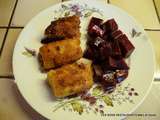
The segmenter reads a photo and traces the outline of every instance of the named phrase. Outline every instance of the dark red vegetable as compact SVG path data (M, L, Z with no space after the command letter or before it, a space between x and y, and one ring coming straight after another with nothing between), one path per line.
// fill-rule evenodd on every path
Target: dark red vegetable
M94 76L95 82L99 82L101 83L103 87L108 93L113 91L116 86L116 84L121 82L128 77L128 72L129 68L124 59L124 58L129 57L134 50L135 48L132 43L128 40L127 36L120 30L118 29L118 25L114 19L111 19L107 21L102 24L103 20L98 18L93 17L90 22L88 28L88 43L87 41L88 48L84 54L84 57L88 58L92 60L93 60L93 64Z
M107 33L113 32L117 30L118 30L118 26L115 20L113 19L111 19L102 24L102 26L103 30Z
M103 20L99 18L93 17L92 17L88 27L88 34L92 36L100 36L98 35L103 36L104 32L103 31L99 26L102 24Z
M92 17L89 24L89 28L95 25L101 26L100 25L102 24L103 20L99 18L93 17Z
M94 74L94 78L95 82L99 82L100 81L102 74L103 76L103 71L100 65L93 65Z
M112 47L109 41L108 43L107 40L100 48L99 50L100 54L102 60L108 59L108 58L112 53ZM99 57L99 59L100 59L100 58Z
M93 49L90 47L88 47L85 51L83 57L93 60L94 60L94 56L95 56Z
M113 71L107 71L106 73L102 75L102 77L101 81L104 88L104 89L108 91L109 90L111 90L115 88L116 87L116 83L115 74Z
M120 70L128 70L129 68L129 67L126 63L124 59L123 58L121 59L116 61L117 63L117 69Z
M105 32L102 38L103 39L106 41L110 41L110 36L107 34Z
M127 70L130 68L128 66L123 59L114 59L113 57L109 57L108 59L104 64L103 68L106 70Z
M89 59L93 61L93 63L95 63L99 62L99 59L97 59L101 57L100 56L98 50L94 49L93 48L89 46L84 53L83 57Z
M134 50L135 48L131 42L130 42L128 38L124 33L123 35L117 38L118 42L120 46L120 47L123 57L127 58L128 57L129 57Z
M114 39L111 45L112 45L112 55L113 57L118 59L123 57L122 56L122 55L120 47L118 41Z
M92 39L92 42L91 40L89 44L91 48L92 47L94 49L100 49L100 47L102 47L104 43L105 45L105 40L101 39L103 38L97 37L94 39Z
M110 36L111 36L112 39L116 39L124 34L123 33L121 30L117 30L113 32L112 32Z
M98 36L103 37L104 33L104 32L99 26L95 25L93 26L89 29L88 33L91 37L95 37Z

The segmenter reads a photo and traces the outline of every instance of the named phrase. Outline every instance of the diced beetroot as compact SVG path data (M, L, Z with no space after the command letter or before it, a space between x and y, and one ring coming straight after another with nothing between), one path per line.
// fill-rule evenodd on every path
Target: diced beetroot
M111 19L109 20L104 23L103 23L102 27L104 31L105 30L106 33L114 32L114 31L118 30L118 26L115 20L113 19Z
M83 57L93 60L94 58L94 52L89 46L84 53Z
M108 59L108 58L112 53L112 48L110 42L106 41L105 42L102 46L101 46L99 50L100 54L102 60L107 59Z
M109 55L108 59L101 63L101 68L102 66L103 71L114 70L115 70L115 68L116 64L115 64L114 60L111 59Z
M111 46L110 42L106 41L99 37L95 38L97 39L91 39L93 40L88 43L89 45L92 49L92 52L93 50L95 55L96 61L100 61L104 60L110 56L112 52Z
M135 48L131 42L130 42L128 38L125 34L117 38L118 42L119 43L122 54L122 56L126 58L129 57L134 50Z
M104 39L105 41L109 41L110 37L109 39L109 35L104 33L103 37L101 38Z
M95 36L103 37L104 33L104 32L99 26L95 25L93 26L88 30L88 34L92 37L97 37Z
M117 81L117 83L120 83L121 82L128 77L128 70L116 70L115 77Z
M112 32L110 36L111 36L112 39L116 39L122 35L123 35L123 32L121 30L117 30L117 31Z
M111 45L112 45L112 55L114 58L118 58L118 59L122 57L121 49L120 49L118 41L114 39Z
M122 59L118 59L120 60L116 59L112 58L113 57L109 57L108 59L109 60L105 62L103 68L109 70L128 70L129 68L125 61Z
M109 72L103 74L102 77L101 82L103 86L105 89L106 91L107 89L107 91L115 88L116 86L116 84L115 73L111 71L107 71Z
M95 25L100 26L102 24L103 20L99 18L93 17L92 17L89 24L89 28L94 26Z
M115 20L111 19L102 24L103 20L98 18L93 17L90 22L88 29L89 38L88 39L88 47L85 53L84 52L84 57L93 60L93 64L94 76L95 82L99 82L104 86L105 90L110 91L111 91L116 87L116 83L120 83L122 81L127 78L129 68L123 58L128 56L132 53L135 48L132 44L128 39L126 35L120 30L118 30L118 26Z
M99 37L96 37L96 39L92 39L92 41L90 41L89 45L94 49L100 49L100 48L105 42L106 41Z
M99 63L100 62L100 58L101 58L98 50L91 47L88 47L84 53L83 57L89 59L93 61L93 63Z
M117 70L128 70L129 68L129 67L124 60L125 59L119 59L121 60L117 60Z
M95 17L92 17L92 18L89 24L88 29L88 34L94 37L95 36L101 35L102 37L103 31L99 26L102 24L103 20Z
M93 65L94 74L94 78L96 79L93 79L97 82L100 82L101 76L103 75L103 71L100 65Z

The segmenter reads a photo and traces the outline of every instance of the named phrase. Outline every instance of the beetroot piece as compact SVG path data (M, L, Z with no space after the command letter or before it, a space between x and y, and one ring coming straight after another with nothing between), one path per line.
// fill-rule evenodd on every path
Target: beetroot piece
M109 57L108 61L105 62L103 68L107 70L128 70L129 68L125 61L122 59L118 59L120 60L116 59L112 58L113 57Z
M118 41L114 39L111 45L112 45L112 55L113 57L118 59L121 58L122 58L122 56L121 49L120 49Z
M129 57L134 50L135 48L131 42L130 42L128 38L125 34L123 35L118 38L117 39L120 46L121 52L122 52L122 56L126 58Z
M95 36L103 37L104 33L104 32L99 26L95 25L91 27L90 28L88 32L88 34L92 37L97 37Z
M109 39L110 36L109 35L104 33L103 37L101 38L104 39L106 41L110 41L110 37Z
M99 50L100 54L100 57L103 59L101 60L107 59L108 59L108 58L112 53L112 48L111 43L106 41L100 48ZM100 58L99 57L99 59L100 59Z
M88 29L88 34L92 36L100 36L98 35L103 36L104 32L103 31L99 26L102 24L103 20L95 17L92 17L92 18L89 24Z
M115 77L117 81L117 83L119 83L126 79L128 76L128 70L116 70Z
M94 49L100 49L103 45L104 43L105 45L105 40L101 39L103 38L98 37L97 38L92 40L92 42L91 40L89 45Z
M103 20L99 18L93 17L92 16L90 23L89 24L89 28L93 27L95 25L100 26L102 24Z
M109 89L109 91L114 89L116 87L116 83L115 74L113 71L108 71L102 75L102 77L101 82L104 88L104 89L108 91Z
M85 51L83 57L93 60L94 58L94 51L90 48L92 47L88 47Z
M89 45L91 48L93 52L94 50L95 57L93 57L97 60L95 61L101 61L106 59L111 55L112 51L111 45L110 42L106 41L99 37L96 37L98 38L91 40L93 41L90 41Z
M118 30L118 26L115 20L113 19L111 19L109 20L104 23L103 23L102 27L105 32L108 33L113 32L117 30Z
M116 60L117 68L119 70L128 70L129 68L125 61L123 60L125 59L119 59L121 60Z
M100 56L99 51L95 49L91 48L93 47L88 47L84 53L83 57L89 59L93 61L93 63L96 63L100 61L99 57L100 59Z
M109 70L116 70L117 64L116 65L116 60L109 56L108 61L105 62L105 64L104 69Z
M112 39L116 39L122 35L123 35L123 32L121 30L117 30L117 31L112 32L110 36L111 36Z
M128 39L126 35L120 30L118 30L118 26L115 20L111 19L102 24L103 20L98 18L93 17L90 22L88 28L88 41L87 43L88 47L85 53L84 52L84 57L85 57L94 61L93 62L94 78L95 82L99 82L107 92L112 92L116 86L116 84L121 82L125 79L127 78L129 68L124 59L125 58L129 56L133 52L135 48L132 44Z
M94 78L95 82L99 82L100 81L102 74L103 76L103 71L100 65L93 65L94 74Z

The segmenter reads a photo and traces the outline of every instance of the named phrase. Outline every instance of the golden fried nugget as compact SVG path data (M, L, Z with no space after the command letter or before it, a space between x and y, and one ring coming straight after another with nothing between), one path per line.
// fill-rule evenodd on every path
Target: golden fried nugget
M47 70L58 67L62 65L64 65L75 61L81 58L83 54L80 46L80 40L78 39L68 39L64 40L58 41L43 45L44 46L40 47L39 52L39 58L41 62L42 66L45 70Z
M92 87L93 83L93 73L91 65L93 63L89 60L83 59L80 59L80 60L72 64L65 65L60 68L53 70L49 71L48 73L48 77L47 77L49 85L50 85L54 95L57 97L64 97L76 94L87 90L88 89Z
M50 25L46 28L45 33L45 35L48 37L57 38L61 37L59 38L65 38L63 39L77 37L79 38L80 36L80 29L79 31L80 25L79 27L80 23L80 19L79 16L74 15L74 16L67 17L61 18L55 21L52 21Z

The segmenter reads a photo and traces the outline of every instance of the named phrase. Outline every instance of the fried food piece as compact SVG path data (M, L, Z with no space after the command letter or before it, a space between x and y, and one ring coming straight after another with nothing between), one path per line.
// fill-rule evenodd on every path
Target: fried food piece
M64 65L72 62L77 60L81 58L83 54L80 46L80 40L76 39L65 39L67 40L58 41L43 45L39 50L39 58L41 62L42 66L45 70L47 70L58 67L62 65Z
M49 73L48 71L48 82L51 87L52 90L54 95L57 97L64 97L76 94L84 91L92 87L93 83L93 73L91 65L93 63L89 60L85 59L80 59L80 60L72 64L65 65L60 68L53 70L52 69Z
M49 37L54 38L58 38L60 37L65 39L68 38L78 37L79 39L80 35L79 27L80 23L80 19L79 16L74 15L74 16L67 17L61 18L55 21L52 21L50 25L46 28L45 33L46 36Z

